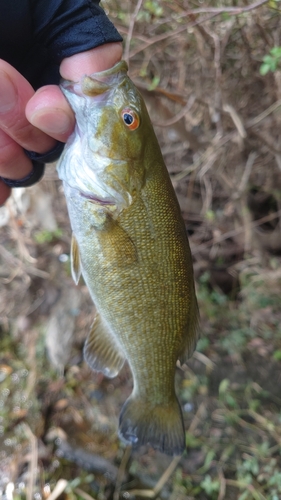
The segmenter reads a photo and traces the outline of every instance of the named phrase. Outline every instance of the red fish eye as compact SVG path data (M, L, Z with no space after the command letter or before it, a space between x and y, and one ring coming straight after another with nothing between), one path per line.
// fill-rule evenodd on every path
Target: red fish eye
M128 108L124 108L122 112L122 117L125 124L130 130L134 130L138 128L140 122L139 117L136 112Z

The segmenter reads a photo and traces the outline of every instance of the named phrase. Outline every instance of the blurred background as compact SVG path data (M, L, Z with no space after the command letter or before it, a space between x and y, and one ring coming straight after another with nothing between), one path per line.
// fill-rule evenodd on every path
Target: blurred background
M119 376L111 381L91 371L83 361L82 347L94 316L94 309L83 281L76 288L70 275L70 229L64 198L54 165L47 166L44 180L32 188L14 190L13 196L0 211L0 497L9 500L75 500L161 499L276 500L281 498L281 113L281 2L245 0L102 0L102 6L124 38L124 56L129 63L129 74L145 98L182 211L192 250L201 320L201 338L194 356L176 375L177 390L184 413L187 449L181 460L174 460L146 447L134 452L121 445L116 434L120 409L133 388L129 368L125 366Z

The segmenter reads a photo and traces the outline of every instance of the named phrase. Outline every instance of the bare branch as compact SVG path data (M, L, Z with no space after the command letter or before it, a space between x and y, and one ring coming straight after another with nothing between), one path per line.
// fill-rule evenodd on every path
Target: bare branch
M212 239L196 247L194 246L192 247L192 251L193 255L211 246L216 243L216 244L226 240L226 239L231 238L239 234L244 232L245 230L244 226L242 226L238 228L227 232L223 234L219 237L215 239ZM281 216L281 210L263 217L262 218L252 222L251 224L251 228L257 227L266 222L272 221L273 220Z
M175 123L184 117L186 113L190 110L195 101L195 96L191 96L191 97L188 101L188 102L176 115L169 119L163 122L157 122L153 121L153 124L156 126L164 127L168 127Z
M129 63L129 59L130 45L133 33L135 22L140 9L142 4L143 0L138 0L134 13L133 13L131 18L126 41L124 53L124 60L128 63Z
M224 7L214 8L216 7L204 8L204 7L188 11L184 14L185 16L195 14L208 13L212 13L218 15L222 13L227 13L230 15L236 15L256 9L269 2L267 1L269 0L260 0L248 6L244 7Z

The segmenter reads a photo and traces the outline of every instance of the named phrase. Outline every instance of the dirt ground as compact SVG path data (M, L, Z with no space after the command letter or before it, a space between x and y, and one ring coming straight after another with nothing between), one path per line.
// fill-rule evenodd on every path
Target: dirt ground
M63 193L54 165L47 166L44 180L32 188L16 190L5 207L0 208L0 495L6 500L84 499L109 500L151 498L178 500L209 499L226 500L278 500L281 496L281 222L281 51L269 52L280 45L281 3L244 0L231 1L159 0L144 1L106 0L102 5L124 38L124 56L129 63L129 74L145 98L184 217L192 251L201 321L201 335L196 352L184 368L176 371L176 386L184 413L187 450L181 459L172 459L148 448L132 451L121 444L117 436L118 417L122 405L132 390L132 378L127 365L115 379L110 380L90 370L83 361L82 348L94 316L94 308L83 281L76 288L70 274L70 227ZM271 69L260 67L267 62Z

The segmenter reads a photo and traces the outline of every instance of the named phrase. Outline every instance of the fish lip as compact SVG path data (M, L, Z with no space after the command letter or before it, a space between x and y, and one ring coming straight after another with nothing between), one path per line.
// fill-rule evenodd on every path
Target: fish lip
M115 205L116 203L115 201L107 199L102 199L97 196L97 195L81 192L83 191L79 191L79 195L86 199L88 201L92 203L103 205L103 206L108 205Z

